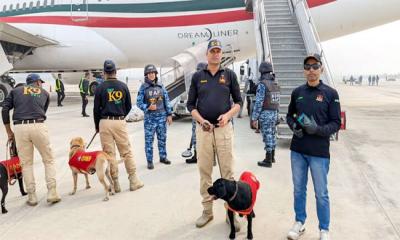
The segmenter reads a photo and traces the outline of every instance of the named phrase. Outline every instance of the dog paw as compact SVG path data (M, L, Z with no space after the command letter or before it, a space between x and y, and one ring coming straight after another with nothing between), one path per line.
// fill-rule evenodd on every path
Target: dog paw
M88 185L87 184L86 189L90 189L91 187L92 186Z
M4 207L2 210L2 214L4 214L8 213L8 212Z
M105 201L109 201L109 197L106 197L102 200Z
M73 191L69 193L69 195L73 195L77 192L75 191Z
M233 233L230 233L229 238L230 239L235 239L236 236L234 235L236 235L234 231Z
M25 192L20 193L23 195L21 196L26 196L28 194Z
M253 239L253 235L254 234L251 233L247 234L247 238L248 240L252 240Z

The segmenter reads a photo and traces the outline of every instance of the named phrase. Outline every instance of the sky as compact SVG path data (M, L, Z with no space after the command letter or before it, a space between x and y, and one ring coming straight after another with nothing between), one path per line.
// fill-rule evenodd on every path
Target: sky
M336 76L355 74L377 74L390 73L388 74L400 73L400 21L396 21L391 23L373 28L360 32L323 42L322 46L332 73Z

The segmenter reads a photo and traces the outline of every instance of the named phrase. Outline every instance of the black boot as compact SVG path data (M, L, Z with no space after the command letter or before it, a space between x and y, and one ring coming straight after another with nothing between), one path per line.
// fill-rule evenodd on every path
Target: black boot
M275 163L275 150L276 149L272 150L272 163Z
M160 162L167 165L170 165L172 163L166 158L160 158Z
M271 168L272 166L272 152L267 152L264 160L263 161L259 161L258 164L258 166Z
M197 152L195 149L193 157L188 159L186 159L186 163L189 164L197 163Z

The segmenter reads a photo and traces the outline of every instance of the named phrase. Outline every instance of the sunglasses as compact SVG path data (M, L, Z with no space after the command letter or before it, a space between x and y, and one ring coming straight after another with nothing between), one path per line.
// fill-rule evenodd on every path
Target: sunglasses
M307 71L311 70L311 68L314 70L318 70L321 66L320 64L316 63L314 64L304 64L304 70L308 70Z

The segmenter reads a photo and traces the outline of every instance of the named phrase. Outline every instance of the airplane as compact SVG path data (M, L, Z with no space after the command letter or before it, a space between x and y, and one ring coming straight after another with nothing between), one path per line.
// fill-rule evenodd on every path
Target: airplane
M251 0L102 0L1 0L0 5L0 73L39 72L74 74L86 71L96 72L102 70L102 64L105 59L113 59L120 69L138 67L140 68L149 63L160 65L167 59L180 53L185 49L217 37L235 53L235 61L241 61L256 55L253 13L246 11L246 5L251 4ZM322 41L390 22L399 19L400 4L398 0L386 0L384 5L372 0L348 0L344 1L334 0L307 0L309 5ZM0 103L4 100L11 87L11 80L5 75L0 83ZM77 83L79 78L65 77L65 83Z

